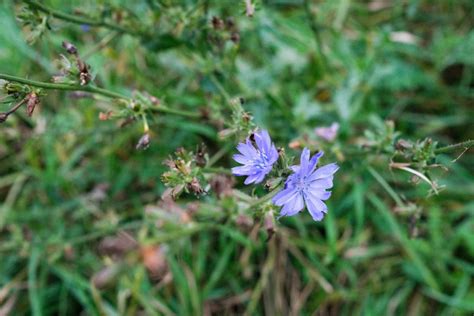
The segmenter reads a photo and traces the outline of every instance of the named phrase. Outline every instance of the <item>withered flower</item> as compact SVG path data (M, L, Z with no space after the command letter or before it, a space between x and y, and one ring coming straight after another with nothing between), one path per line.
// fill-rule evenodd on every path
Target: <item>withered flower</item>
M213 28L217 30L218 29L222 29L224 25L224 21L220 18L215 16L213 16L211 21Z
M206 156L207 149L204 143L202 143L202 144L198 146L196 155L195 156L195 161L197 166L204 167L206 164L207 163Z
M111 111L109 111L105 113L104 112L100 112L99 115L99 120L103 121L108 120L109 120L111 116L114 113Z
M240 42L240 34L237 32L232 32L230 38L231 41L236 44Z
M147 246L143 246L141 250L141 254L143 262L149 274L152 279L161 279L168 271L168 267L165 255L163 248L158 245L149 245Z
M200 195L204 193L204 189L202 187L199 181L195 176L191 181L192 182L187 183L187 189L197 195Z
M224 175L220 174L215 176L210 180L211 189L215 192L219 199L227 196L231 196L232 194L233 184L234 186L235 182L234 178L228 175Z
M77 62L77 66L79 71L79 75L80 85L86 85L91 81L92 77L89 71L89 66L84 62L78 58Z
M27 105L26 112L29 117L31 117L35 108L40 102L38 95L34 92L29 93L26 98L27 100Z

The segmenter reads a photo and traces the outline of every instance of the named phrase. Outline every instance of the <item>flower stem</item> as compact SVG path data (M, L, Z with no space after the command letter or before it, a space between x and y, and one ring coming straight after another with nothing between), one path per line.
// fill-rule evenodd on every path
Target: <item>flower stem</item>
M23 84L40 88L52 90L75 91L82 91L89 92L95 94L99 94L111 98L127 100L131 98L122 94L105 89L93 86L84 86L71 84L42 82L14 76L0 73L0 78L11 82L15 82ZM150 111L178 115L191 118L199 118L202 114L176 109L174 109L162 106L153 106Z
M89 92L102 95L107 97L121 99L129 99L128 97L118 93L101 88L92 86L70 85L72 84L54 83L42 82L14 76L0 73L0 78L9 81L16 82L45 89L54 90L79 91Z
M204 168L200 169L205 173L216 173L232 175L232 174L231 170L223 168L204 167Z
M435 150L435 153L438 154L450 152L455 150L461 148L469 149L470 147L474 146L474 140L467 140L467 141L442 147L439 148Z
M263 196L248 205L247 210L254 208L260 205L265 203L275 196L280 190L283 186L283 184L279 184L275 189Z
M162 106L155 106L151 108L151 111L177 115L192 118L197 118L201 117L201 114L199 113L192 112L176 109L174 109Z
M62 12L51 8L37 1L29 0L24 0L28 5L33 8L48 14L56 18L78 24L83 24L93 26L104 27L118 31L122 33L126 33L132 35L143 35L137 32L123 27L119 25L108 22L101 20L91 19L93 18L79 16Z

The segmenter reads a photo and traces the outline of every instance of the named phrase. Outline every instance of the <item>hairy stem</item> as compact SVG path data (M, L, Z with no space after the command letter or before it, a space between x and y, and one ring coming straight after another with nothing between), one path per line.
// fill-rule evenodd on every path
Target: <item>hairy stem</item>
M69 84L57 83L51 83L32 80L28 79L0 73L0 78L8 81L13 82L21 83L27 85L50 90L77 91L83 91L102 95L106 97L118 99L128 100L131 98L121 94L105 89L93 86L85 86ZM198 113L181 110L177 109L173 109L158 105L151 108L151 111L178 115L191 118L199 118L201 115Z
M435 153L438 154L450 152L456 150L460 148L468 149L473 146L474 146L474 140L467 140L467 141L442 147L439 148L435 150Z
M118 93L101 88L92 86L87 86L75 85L60 83L51 83L32 80L28 79L0 73L0 78L8 81L21 83L24 84L40 88L52 90L78 91L83 91L101 95L112 98L123 99L129 99L128 97Z

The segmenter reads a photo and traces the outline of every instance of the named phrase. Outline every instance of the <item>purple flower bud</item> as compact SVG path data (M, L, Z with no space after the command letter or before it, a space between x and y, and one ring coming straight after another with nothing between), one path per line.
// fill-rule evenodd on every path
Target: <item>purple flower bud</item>
M329 142L333 141L336 138L339 127L339 125L337 122L333 122L331 126L327 127L320 127L315 129L315 131L316 135L325 140Z

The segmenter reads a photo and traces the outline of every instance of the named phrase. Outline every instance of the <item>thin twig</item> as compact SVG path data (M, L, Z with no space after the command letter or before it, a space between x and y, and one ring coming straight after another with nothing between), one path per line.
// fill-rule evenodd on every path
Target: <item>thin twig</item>
M84 54L82 55L82 59L85 60L86 60L91 56L98 51L102 50L104 48L115 38L121 33L113 31L106 36L97 44Z
M9 115L10 115L15 112L26 102L26 98L24 98L14 106L6 112L0 113L0 123L1 123L7 120Z
M438 154L450 152L456 150L460 148L468 149L473 146L474 146L474 140L468 140L463 142L446 146L445 147L441 147L435 150L435 153Z
M33 8L48 14L56 18L78 24L85 25L95 26L100 27L104 27L118 31L122 33L126 33L132 35L144 36L142 34L133 30L122 27L122 26L105 21L101 20L97 20L92 18L79 16L62 12L51 8L37 1L29 0L24 0L28 5Z

